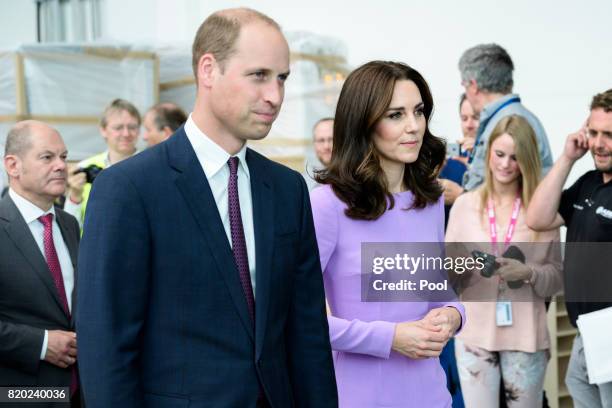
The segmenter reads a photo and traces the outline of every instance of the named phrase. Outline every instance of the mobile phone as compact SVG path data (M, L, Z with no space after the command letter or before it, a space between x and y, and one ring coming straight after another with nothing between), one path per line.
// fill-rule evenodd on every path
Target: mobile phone
M461 152L461 149L459 144L457 143L451 143L447 145L447 156L449 157L453 157L460 156Z

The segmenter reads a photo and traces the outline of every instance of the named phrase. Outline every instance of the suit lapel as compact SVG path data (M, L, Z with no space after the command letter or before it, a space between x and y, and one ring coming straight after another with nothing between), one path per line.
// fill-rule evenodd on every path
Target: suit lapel
M256 357L260 355L266 329L271 292L270 294L271 264L274 240L274 196L272 187L264 178L266 171L266 161L249 149L246 156L250 174L255 239L256 265Z
M68 250L73 268L73 274L74 284L72 294L72 299L71 322L71 326L74 326L74 321L76 314L76 307L77 303L76 299L77 291L76 292L77 284L77 266L78 244L78 236L80 231L70 231L68 228L68 222L64 213L56 209L56 218L64 241Z
M7 234L22 254L24 259L28 262L50 292L61 312L65 316L64 310L47 264L28 226L11 198L7 195L2 201L0 205L0 217L8 221L5 225L5 229Z
M170 166L177 170L176 185L183 196L198 225L214 259L217 267L226 285L243 324L251 339L254 340L253 327L246 302L239 279L238 273L218 209L208 182L194 151L182 127L166 144Z
M59 227L62 234L63 239L67 246L73 267L75 275L75 282L76 280L76 275L78 247L78 242L77 240L78 232L70 231L68 229L68 225L65 214L59 211L56 211L56 216Z

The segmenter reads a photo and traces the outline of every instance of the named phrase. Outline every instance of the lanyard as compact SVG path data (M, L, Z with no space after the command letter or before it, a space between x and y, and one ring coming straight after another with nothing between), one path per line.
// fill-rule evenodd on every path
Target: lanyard
M521 206L521 199L519 194L515 200L509 225L505 237L504 244L504 251L511 240L514 233L515 229ZM495 214L494 203L492 199L489 199L488 204L488 214L490 230L489 229L491 241L496 256L499 256L497 244L497 239L496 218Z
M476 150L478 147L480 140L485 129L488 124L498 112L507 106L511 104L521 102L520 97L516 96L508 100L503 103L484 121L479 124L477 136L475 141L474 146L469 156L468 160L468 164L471 164L474 159Z

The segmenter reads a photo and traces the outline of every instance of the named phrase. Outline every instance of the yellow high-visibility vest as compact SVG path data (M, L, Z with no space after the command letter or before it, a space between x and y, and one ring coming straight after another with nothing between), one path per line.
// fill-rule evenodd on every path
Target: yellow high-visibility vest
M78 164L78 167L85 168L91 165L95 165L102 168L106 168L106 159L108 156L108 152L106 151L86 159L82 161ZM81 225L83 225L85 213L89 195L92 187L91 183L86 183L83 188L80 217Z

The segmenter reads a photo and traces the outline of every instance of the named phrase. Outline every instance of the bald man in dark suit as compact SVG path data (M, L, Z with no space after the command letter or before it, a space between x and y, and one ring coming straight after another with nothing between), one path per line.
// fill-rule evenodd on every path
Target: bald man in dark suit
M41 122L25 121L15 125L8 133L4 161L9 180L9 192L0 202L0 386L69 387L68 397L74 397L74 403L33 403L33 407L66 407L79 405L76 365L77 347L73 316L74 295L79 229L76 219L53 205L55 199L64 193L66 186L66 148L58 131ZM15 406L24 407L29 405L21 402Z

